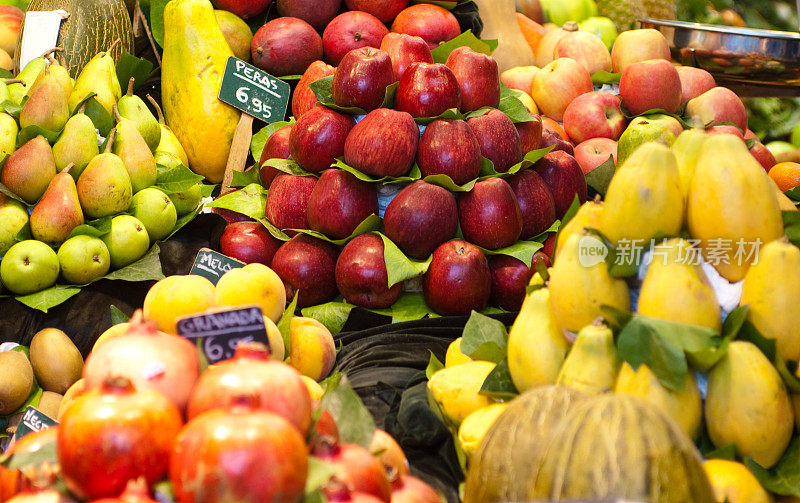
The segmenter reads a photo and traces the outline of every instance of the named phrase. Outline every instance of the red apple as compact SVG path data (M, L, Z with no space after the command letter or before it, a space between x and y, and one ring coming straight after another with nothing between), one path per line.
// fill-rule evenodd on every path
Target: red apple
M491 57L473 50L465 45L453 50L448 57L446 64L452 71L459 85L461 96L461 102L460 111L465 112L471 112L485 106L497 108L500 98L500 82L497 62Z
M522 231L522 216L516 196L510 185L504 179L493 177L476 183L474 187L470 192L463 193L458 197L459 220L465 240L487 249L497 249L509 246L518 240Z
M602 40L592 33L584 31L578 31L578 27L576 23L567 23L564 28L568 33L559 39L554 48L554 57L559 58L570 58L575 60L585 68L591 75L601 71L611 72L612 68L611 55Z
M299 176L282 173L274 178L269 188L266 203L265 215L270 222L281 230L294 229L308 229L307 209L309 200L317 179L312 176ZM293 235L292 231L287 231Z
M519 311L526 296L526 290L534 271L519 259L506 255L493 255L488 258L488 262L492 280L492 284L490 301L492 305L510 311Z
M405 71L414 62L433 63L431 51L426 42L421 37L389 32L383 39L381 43L380 49L388 53L391 59L395 80L399 81Z
M261 27L254 35L251 45L252 60L254 65L272 75L279 76L298 74L302 74L312 62L322 58L323 50L322 40L318 34L311 25L300 19L291 17L281 17L268 22Z
M688 101L686 105L685 114L693 124L699 127L725 122L731 122L743 131L747 129L747 112L741 99L730 89L723 87L716 87Z
M386 235L409 257L420 260L425 259L440 245L451 238L456 230L458 222L458 212L455 197L448 190L421 180L417 180L400 191L387 206L384 216L384 226Z
M400 474L392 483L391 503L440 503L443 499L441 495L429 485L423 481L417 478L407 474Z
M332 300L337 294L335 278L335 266L338 254L338 248L331 243L305 234L298 234L280 247L273 258L271 267L281 279L285 287L287 300L292 299L298 291L298 307L306 307L323 303Z
M548 237L543 244L543 248L536 253L542 252L548 259L547 266L551 262L554 254L555 247L557 234L552 232ZM536 261L535 260L531 263L535 265Z
M249 264L255 262L270 266L274 255L283 242L273 237L261 223L244 221L231 224L226 227L220 239L220 250L223 254Z
M522 160L522 149L519 134L512 121L502 112L496 109L492 109L488 113L468 119L468 123L479 143L482 155L493 162L496 172L506 172L512 166Z
M458 21L452 13L441 7L426 3L420 3L406 8L399 13L392 24L391 32L403 33L423 38L428 44L430 49L436 48L440 43L449 41L459 35L461 31Z
M535 169L549 189L555 204L557 218L562 219L577 194L581 204L587 200L587 184L582 170L573 156L563 151L551 151L535 164Z
M537 236L548 229L556 219L556 212L554 200L547 186L534 169L527 169L507 179L516 197L522 216L522 230L519 239L524 240Z
M277 10L280 16L296 17L302 19L314 27L318 31L324 29L327 24L336 16L340 9L342 0L276 0Z
M464 120L435 120L428 125L421 137L417 154L417 161L423 177L438 174L448 175L456 184L461 185L478 177L482 163L482 157L479 143L472 130Z
M770 150L760 141L757 138L756 140L749 150L751 154L762 166L767 172L777 163L776 159ZM749 139L746 135L744 139ZM753 135L754 139L755 135Z
M729 125L723 125L719 124L721 125L716 125L706 128L705 132L710 135L728 134L732 134L744 140L745 139L744 134L742 130L735 126Z
M346 140L344 148L344 159L346 163L364 173L378 177L390 176L399 177L407 174L413 165L419 142L419 128L409 113L390 109L380 108L369 113L358 123L352 129Z
M326 61L336 66L347 53L356 48L367 47L379 48L383 38L388 32L386 26L374 16L365 12L357 11L348 11L337 16L325 27L322 37Z
M582 142L575 147L575 152L574 156L584 174L587 174L604 163L611 157L613 158L615 165L617 157L617 142L608 138L593 138Z
M336 282L339 291L347 302L369 309L380 309L389 307L396 302L402 292L403 286L402 281L389 288L387 269L384 257L384 246L382 238L372 233L367 233L356 237L347 244L342 251L337 261L335 270Z
M531 93L534 100L542 113L560 122L567 107L574 99L583 94L593 91L594 87L590 75L586 69L573 59L567 58L558 58L541 69L534 77Z
M620 109L621 102L617 96L607 92L594 91L582 95L574 99L568 106L564 113L563 121L566 132L574 142L579 143L592 138L601 137L617 140L626 128L626 120Z
M681 82L681 102L684 103L698 96L715 87L716 83L714 78L710 73L705 70L698 68L686 66L681 66L676 68Z
M213 4L218 9L230 12L244 19L250 18L260 14L268 8L272 0L214 0Z
M442 244L433 253L431 263L423 279L423 294L426 304L437 313L444 316L468 315L472 310L480 311L486 307L491 293L491 275L487 260L482 251L474 245L462 240L452 240Z
M681 104L681 83L677 70L668 60L660 59L653 59L630 64L624 69L620 78L620 84L619 91L621 99L631 114L638 115L653 109L663 109L671 114L677 112Z
M532 268L531 266L532 271L536 271L536 265L540 262L542 262L546 269L547 268L551 267L552 263L550 258L547 254L543 252L543 248L535 252L532 261ZM551 238L555 236L555 233L550 235Z
M408 6L408 0L345 0L346 7L352 11L364 11L376 17L382 22L386 24L391 23L400 12Z
M413 63L406 70L400 79L395 99L395 108L409 113L414 117L435 117L452 108L459 108L461 102L459 84L452 71L445 64L427 63Z
M656 29L640 29L621 32L615 40L611 52L612 66L613 72L620 73L630 64L653 59L662 59L669 60L671 56L667 39Z
M372 214L378 214L378 202L376 188L374 184L360 180L347 171L336 169L328 169L322 173L313 190L308 202L308 221L311 229L315 230L335 239L342 239L348 237L362 221Z
M274 178L282 172L273 167L263 165L268 159L288 159L290 155L289 139L292 127L290 124L277 130L268 138L261 155L258 163L259 169L259 177L262 185L268 189Z
M541 148L543 128L541 117L537 115L533 115L533 120L514 124L520 138L521 149L523 156L533 150Z
M298 82L295 88L292 99L292 114L297 120L305 113L316 105L318 101L316 96L310 87L310 84L324 77L334 74L335 68L320 60L311 63Z
M345 142L348 135L355 123L351 116L341 114L321 106L317 106L303 115L294 125L290 134L290 149L293 159L305 170L318 173L327 169L335 162L336 158L343 155Z
M563 151L571 155L574 155L574 147L570 142L565 140L555 131L547 129L543 129L541 144L539 148L545 148L553 145L553 151Z
M338 106L347 107L357 107L366 111L370 111L380 107L384 100L387 87L394 82L394 75L389 55L384 51L370 47L362 47L348 52L343 58L335 72L332 84L332 96L334 101Z
M500 74L500 81L508 88L522 91L529 94L531 91L533 79L540 69L536 66L522 66L508 69Z

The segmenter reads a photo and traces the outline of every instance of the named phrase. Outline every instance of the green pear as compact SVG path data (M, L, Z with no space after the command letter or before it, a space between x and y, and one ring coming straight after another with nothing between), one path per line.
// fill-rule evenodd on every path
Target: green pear
M59 262L55 251L45 243L37 240L26 240L17 243L10 248L0 263L0 278L7 289L16 294L23 295L34 293L52 286L58 277L59 271Z
M16 149L17 136L19 131L18 125L15 119L10 115L6 113L0 113L0 155L11 155Z
M80 111L70 118L52 149L56 167L59 172L63 171L70 163L74 165L70 172L76 182L80 175L92 159L99 154L99 149L95 127L91 119Z
M110 53L119 41L119 38L107 51L98 53L87 63L76 80L68 101L70 110L74 110L82 100L92 93L96 93L95 99L106 109L110 116L113 112L113 105L118 102L122 95L120 86L117 76L114 60Z
M154 187L142 189L133 196L129 213L140 220L144 224L150 239L151 244L168 236L176 225L177 219L177 211L175 205L165 193Z
M21 82L12 84L8 86L9 100L18 105L20 105L27 92L28 86L30 86L36 81L38 77L44 70L46 66L46 61L45 57L38 57L28 63L16 77Z
M201 184L197 184L186 190L187 191L169 194L168 196L175 206L178 216L182 216L196 210L202 199Z
M116 134L113 144L113 153L121 158L129 174L134 193L155 184L157 177L157 166L153 155L144 139L133 121L121 116L115 104L113 110L117 121Z
M26 207L19 202L0 193L0 257L2 257L15 242L17 235L29 221L28 213Z
M164 116L162 110L157 101L153 99L149 94L147 98L156 110L161 131L160 141L155 151L156 154L163 153L171 154L179 160L184 166L189 167L188 157L183 147L177 137L165 122ZM156 161L160 163L157 157Z
M51 181L42 197L32 210L30 217L31 232L34 238L54 246L58 246L66 240L74 228L84 223L84 217L79 201L75 181L69 172L72 166L68 166L63 172L57 174Z
M32 93L21 109L20 116L20 127L38 126L45 130L54 131L62 130L70 115L66 97L60 85L52 74L46 74L40 84Z
M61 275L68 283L82 285L89 283L105 276L110 268L111 263L110 256L107 246L100 238L84 235L77 235L65 241L59 249L57 254L61 270Z
M152 153L154 152L159 144L161 137L161 129L159 123L141 98L133 94L133 86L135 79L131 78L128 86L127 93L117 102L117 107L121 116L132 121L147 144Z
M143 223L138 219L130 215L118 215L111 220L111 231L101 238L108 248L112 267L116 269L124 267L140 259L148 251L150 244L150 239Z
M40 135L27 142L8 157L0 175L0 182L28 203L32 204L39 200L56 173L55 163L50 145L44 137Z
M648 142L659 142L669 147L674 143L676 138L673 132L662 122L653 122L646 120L640 120L631 122L620 137L618 143L617 170L621 167L624 161L641 145Z
M61 88L65 98L68 98L72 92L74 87L73 82L66 68L58 63L51 55L47 55L48 65L45 69L37 78L32 85L28 86L27 95L31 96L41 84L46 76L50 76L59 86Z
M109 142L105 152L93 158L78 179L76 187L80 204L86 216L93 219L117 214L128 209L132 195L132 188L130 178L124 164L120 158L109 151L115 133L113 129L109 136Z

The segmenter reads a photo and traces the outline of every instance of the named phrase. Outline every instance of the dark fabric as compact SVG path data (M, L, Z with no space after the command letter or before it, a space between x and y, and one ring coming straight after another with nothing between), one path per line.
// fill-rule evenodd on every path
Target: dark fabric
M456 6L452 11L459 23L462 32L470 29L476 37L480 37L484 25L480 18L477 4L471 1L464 3Z

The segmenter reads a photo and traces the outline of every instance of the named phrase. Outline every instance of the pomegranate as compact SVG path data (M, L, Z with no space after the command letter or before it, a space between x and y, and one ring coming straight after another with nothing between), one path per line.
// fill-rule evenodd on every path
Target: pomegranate
M123 493L117 497L111 498L105 498L93 501L90 503L159 503L150 497L147 482L143 477L138 479L129 481Z
M203 373L192 392L187 409L187 417L191 419L206 411L217 408L228 408L235 397L243 395L258 395L261 409L277 414L291 423L305 436L311 423L312 408L310 394L298 371L283 362L271 360L269 350L265 345L255 342L239 343L232 359L218 363Z
M68 488L81 499L117 496L124 490L129 480L144 477L150 485L161 479L167 470L169 454L182 425L181 413L169 399L157 391L147 388L135 389L131 381L124 377L112 377L105 380L98 389L94 389L79 398L65 411L58 429L57 450L64 480Z
M313 454L325 461L334 465L338 468L338 472L331 478L333 482L341 482L352 492L358 492L370 494L388 503L390 502L391 486L382 463L366 449L356 444L335 444L327 442L322 442L315 446Z
M22 493L7 501L7 503L76 503L75 500L52 489L34 492L28 492Z
M159 391L165 395L183 412L199 372L199 363L197 349L192 343L181 337L158 332L153 322L144 320L141 312L137 310L125 335L110 338L91 352L86 360L83 370L83 376L89 389L96 388L109 376L123 376L129 379L136 388L148 387Z
M262 409L258 395L234 397L230 409L215 409L201 414L190 421L179 435L170 459L169 475L178 503L255 502L296 503L303 499L308 467L308 451L303 438L296 428L282 417Z
M391 496L391 503L441 503L442 499L441 495L429 485L423 481L415 477L408 475L403 475L394 480Z
M35 490L35 486L29 478L19 470L13 469L8 469L0 465L0 501L4 501L21 492ZM16 442L7 452L9 454L33 453L39 451L43 447L56 441L57 432L58 426L50 428L28 434Z
M328 484L323 490L324 493L328 502L333 503L380 503L382 500L370 494L353 491L350 491L345 485L337 481L335 481Z
M338 427L333 416L328 409L323 409L320 414L314 426L309 443L311 449L314 450L319 447L322 447L321 443L334 444L338 444L340 439L339 434Z
M372 454L378 458L386 470L391 481L401 475L407 475L409 472L409 465L404 452L395 439L382 430L376 428L369 450Z

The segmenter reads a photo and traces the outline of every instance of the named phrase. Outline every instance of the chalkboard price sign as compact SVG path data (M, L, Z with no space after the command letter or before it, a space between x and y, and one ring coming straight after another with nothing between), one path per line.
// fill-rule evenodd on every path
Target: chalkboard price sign
M199 252L190 271L190 274L203 276L208 279L215 285L223 274L234 268L239 268L244 267L245 263L215 251L208 248L202 248Z
M178 318L177 325L178 334L192 341L199 341L199 345L210 364L232 358L236 348L239 343L253 341L260 342L269 347L269 343L262 311L258 305L213 311Z
M31 433L40 431L57 425L58 423L34 407L29 405L24 411L22 418L15 432L13 440L16 442L21 438Z
M241 60L232 56L228 58L218 98L222 101L236 108L249 115L268 123L278 122L284 120L288 106L291 89L289 84Z

